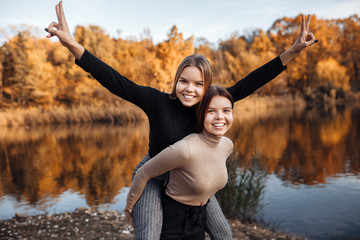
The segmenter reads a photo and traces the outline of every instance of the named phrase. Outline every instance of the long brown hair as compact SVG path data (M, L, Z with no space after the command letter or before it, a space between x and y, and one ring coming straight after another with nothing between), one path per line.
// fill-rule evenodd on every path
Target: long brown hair
M176 86L182 72L186 67L191 66L195 66L199 68L202 74L204 83L204 91L205 93L210 85L211 85L212 81L212 72L211 67L209 62L204 56L200 55L190 55L185 58L180 64L177 70L173 84L172 90L170 96L171 99L175 99L177 98L176 93Z
M232 95L224 88L220 86L210 86L204 96L198 108L197 109L197 122L195 131L198 133L202 132L204 128L204 122L206 113L212 99L216 96L222 96L228 98L231 103L233 109L234 105L234 101Z

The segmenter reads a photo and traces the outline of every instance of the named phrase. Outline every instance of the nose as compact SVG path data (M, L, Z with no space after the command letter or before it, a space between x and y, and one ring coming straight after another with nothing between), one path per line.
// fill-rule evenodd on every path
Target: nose
M223 119L224 117L222 112L221 111L217 111L216 114L215 118L218 119Z
M186 91L191 92L195 91L194 90L194 88L193 83L192 85L191 83L187 85L186 90Z

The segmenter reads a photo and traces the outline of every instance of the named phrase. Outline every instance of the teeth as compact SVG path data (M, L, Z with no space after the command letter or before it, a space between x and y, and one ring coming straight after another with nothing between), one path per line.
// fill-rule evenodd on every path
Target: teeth
M225 125L224 123L220 124L214 124L215 127L221 127Z
M195 98L195 96L185 95L183 96L187 99L191 99Z

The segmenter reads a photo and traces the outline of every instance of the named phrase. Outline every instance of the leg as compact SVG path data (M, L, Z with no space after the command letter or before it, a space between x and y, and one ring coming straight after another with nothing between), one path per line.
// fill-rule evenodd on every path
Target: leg
M163 215L163 223L161 232L161 236L160 240L183 240L184 225L186 221L186 215L185 213L186 209L183 209L176 204L172 201L165 194L162 199Z
M139 240L149 240L160 239L160 236L162 227L163 215L161 203L161 196L163 183L162 182L150 179L147 183L143 193L139 200L135 205L133 210L132 215L134 227L134 239Z
M132 176L132 181L138 169L144 165L149 159L150 161L150 157L148 153L139 163L136 167Z
M172 199L168 196L164 195L162 200L163 212L163 223L161 235L161 240L203 240L205 237L205 232L203 222L205 225L206 217L206 209L201 210L200 207L196 207L183 204L176 201Z
M207 233L210 235L211 239L218 240L232 240L232 235L231 228L224 215L217 200L216 200L215 196L214 196L210 198L210 199L207 206L207 219L205 228Z

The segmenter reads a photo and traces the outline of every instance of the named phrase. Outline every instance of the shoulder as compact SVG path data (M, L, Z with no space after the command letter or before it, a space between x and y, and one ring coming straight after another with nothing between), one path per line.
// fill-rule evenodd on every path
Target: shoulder
M182 159L188 159L188 158L190 154L190 146L192 145L191 143L195 140L197 136L196 135L198 134L191 134L178 141L172 145L170 147L175 151L176 155L181 156Z
M223 136L222 139L222 141L223 147L230 153L228 154L232 153L234 145L233 144L232 140L227 137Z

